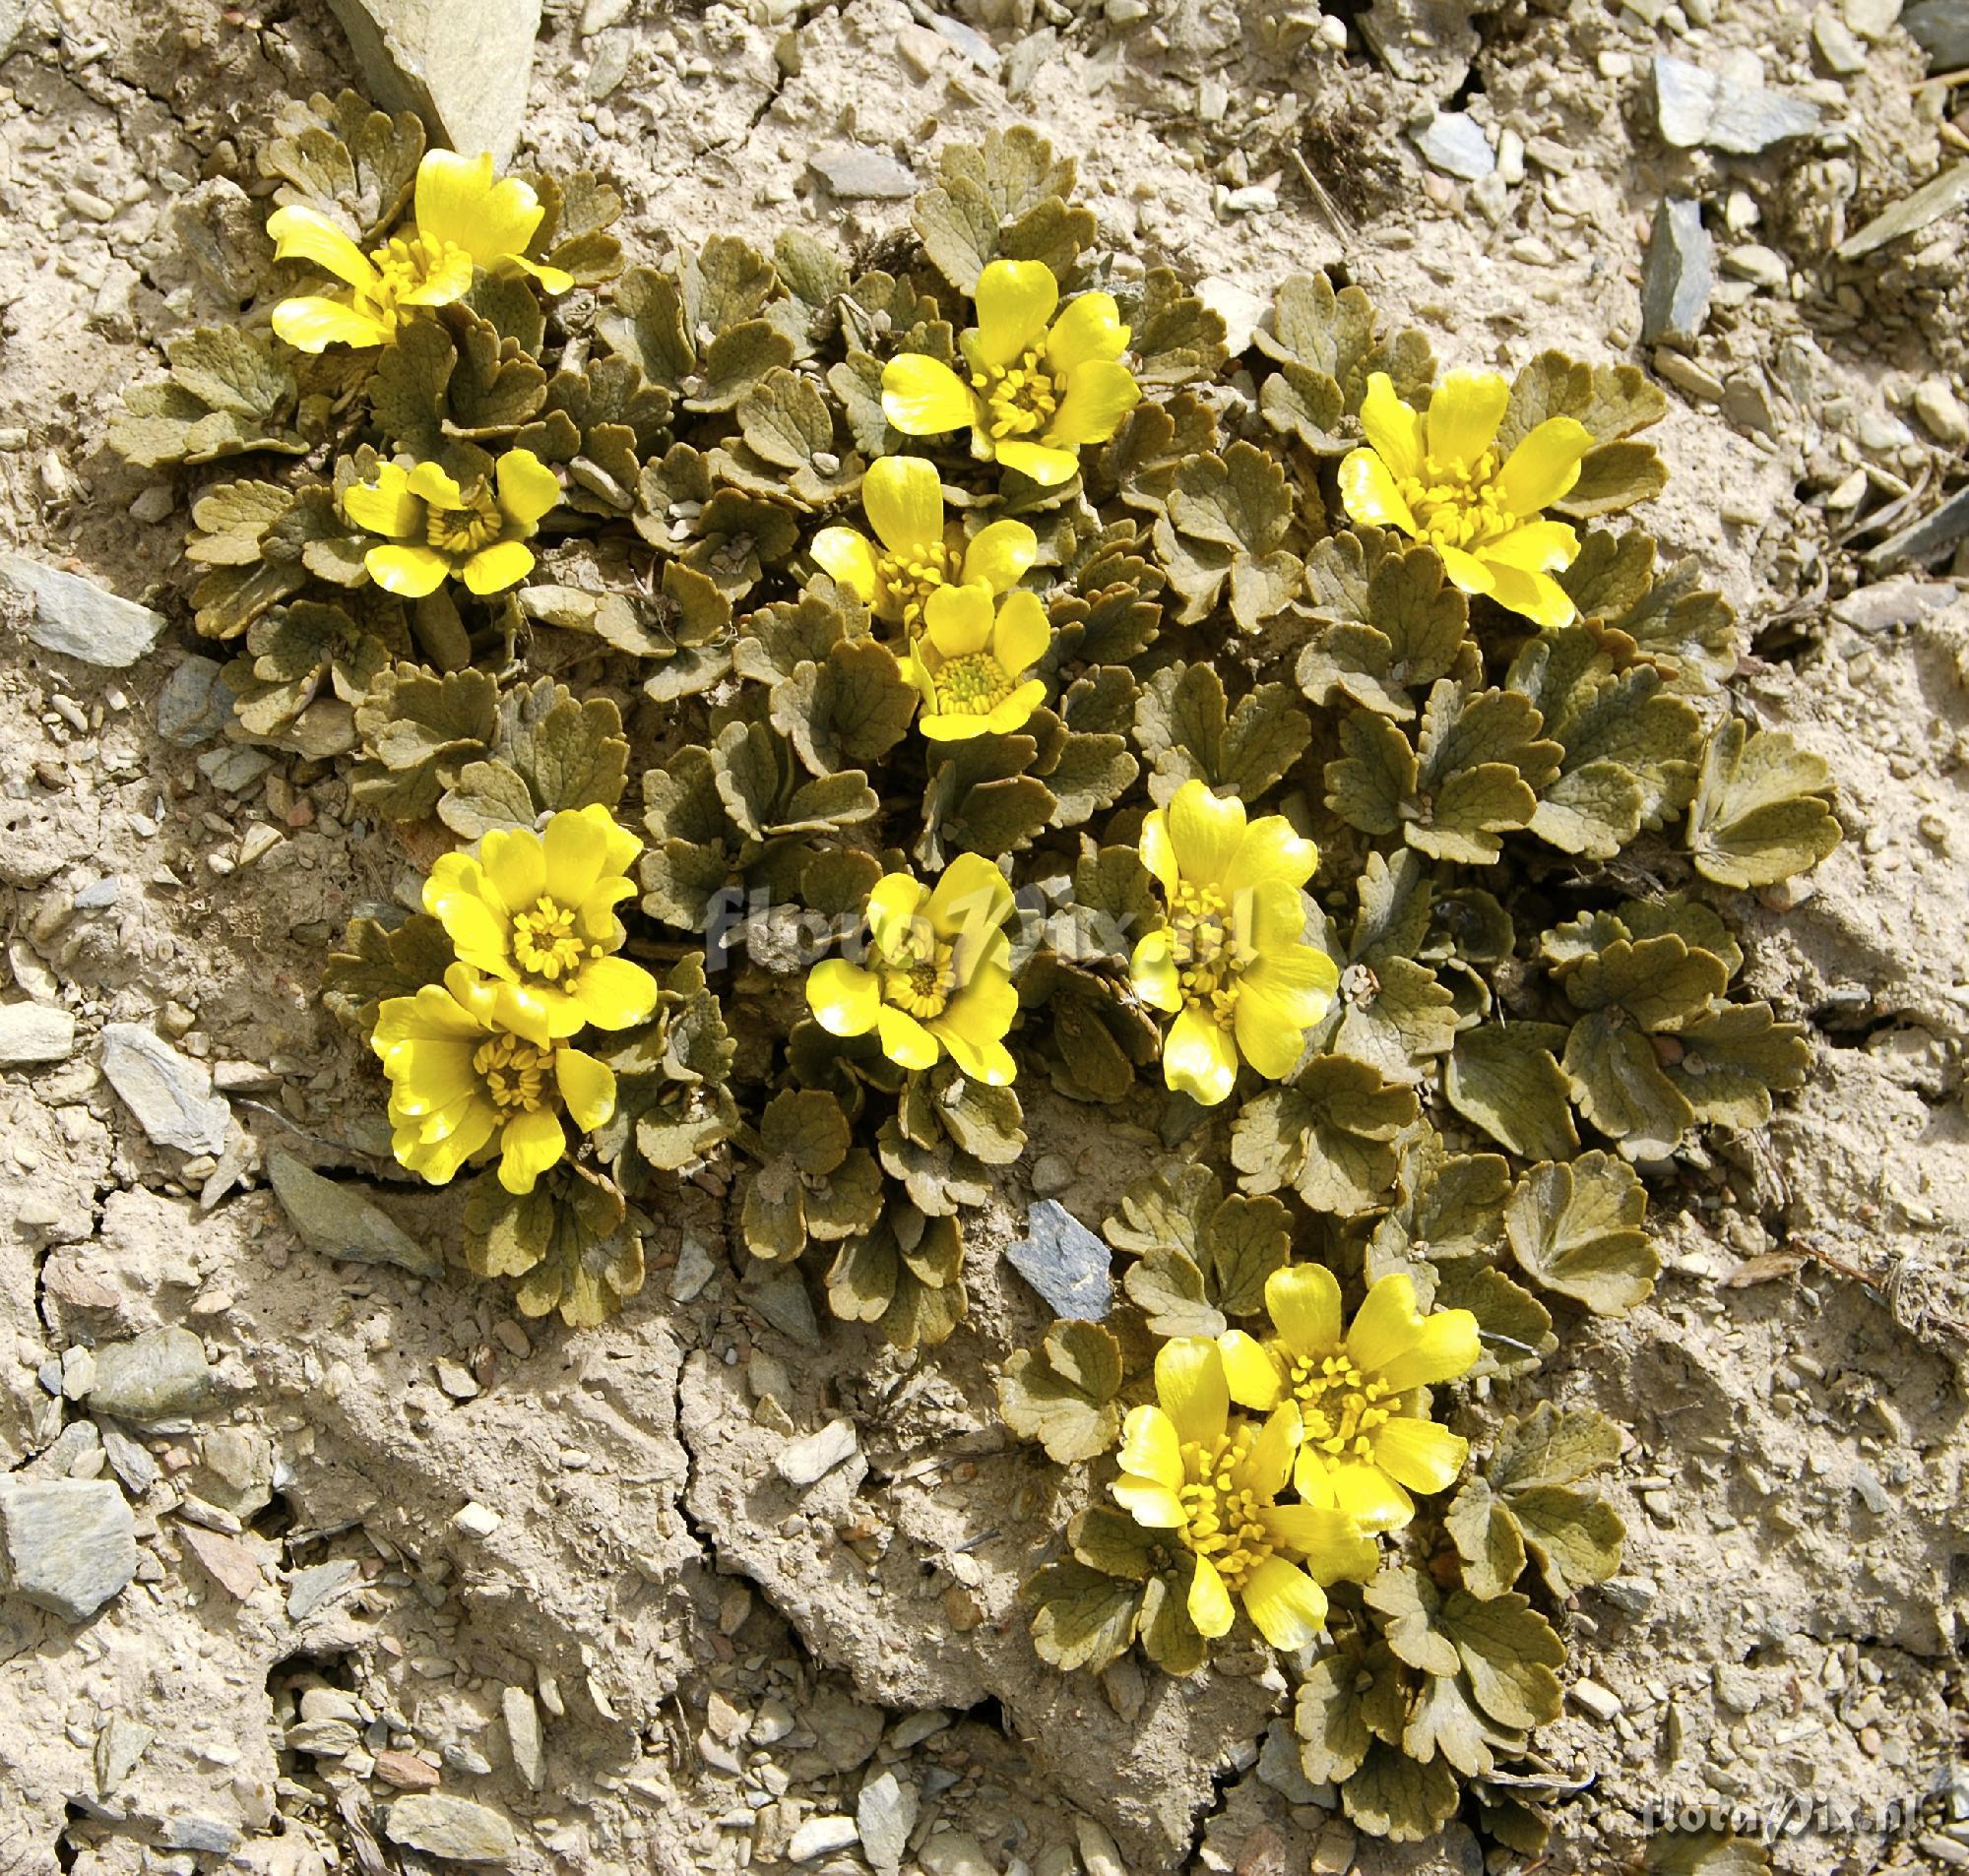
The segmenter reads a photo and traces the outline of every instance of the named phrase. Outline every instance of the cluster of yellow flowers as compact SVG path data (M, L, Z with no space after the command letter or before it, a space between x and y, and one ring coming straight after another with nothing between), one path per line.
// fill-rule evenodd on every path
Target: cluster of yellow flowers
M1481 1354L1476 1318L1462 1308L1421 1313L1410 1277L1393 1273L1375 1282L1343 1335L1340 1284L1322 1265L1299 1265L1274 1273L1265 1289L1274 1335L1262 1341L1241 1332L1171 1340L1159 1351L1154 1370L1159 1404L1134 1407L1123 1424L1113 1497L1140 1525L1169 1533L1194 1560L1186 1606L1192 1623L1208 1639L1230 1632L1237 1598L1269 1644L1288 1651L1305 1646L1324 1627L1327 1585L1371 1578L1379 1561L1374 1536L1406 1527L1415 1513L1411 1491L1439 1492L1453 1482L1467 1456L1467 1442L1429 1418L1428 1387L1468 1373Z
M424 908L441 922L455 952L442 983L382 1003L372 1040L391 1087L389 1109L397 1159L434 1184L445 1184L467 1163L499 1155L498 1178L509 1192L524 1195L567 1151L563 1114L583 1133L603 1125L615 1110L615 1079L607 1065L570 1043L588 1026L618 1032L647 1020L655 1010L660 989L650 971L616 955L626 936L613 907L636 890L628 874L642 846L603 807L554 813L542 833L522 829L488 831L475 847L441 856L423 887Z

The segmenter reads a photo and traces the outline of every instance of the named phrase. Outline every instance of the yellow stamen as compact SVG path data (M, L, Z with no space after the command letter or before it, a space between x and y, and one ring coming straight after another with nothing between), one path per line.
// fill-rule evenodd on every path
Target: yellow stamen
M982 365L971 373L971 385L984 400L988 410L986 428L994 441L1023 437L1044 431L1052 419L1065 387L1063 380L1055 380L1037 348L1031 348L1010 366Z
M1418 522L1419 538L1439 546L1469 550L1519 526L1522 519L1507 506L1495 478L1499 468L1495 451L1486 451L1472 464L1428 458L1424 475L1398 478L1397 487Z
M1186 1481L1176 1492L1185 1514L1185 1541L1193 1553L1210 1559L1230 1592L1240 1591L1249 1576L1275 1553L1261 1517L1271 1502L1235 1481L1235 1474L1248 1457L1256 1433L1248 1424L1218 1436L1209 1444L1185 1443L1179 1448Z
M940 1016L956 990L953 945L937 938L926 919L920 919L877 954L875 963L884 1000L921 1021Z
M1228 1029L1232 1024L1242 970L1257 958L1255 949L1239 934L1231 905L1219 887L1197 885L1185 880L1178 883L1170 905L1172 929L1171 952L1185 1002Z
M976 653L950 659L933 673L941 711L951 714L984 716L1013 692L1013 683L994 657L986 653Z
M472 554L501 538L505 523L491 489L481 480L465 492L465 506L452 510L432 505L427 506L426 532L427 544L439 551L454 556Z
M474 1068L500 1113L533 1112L548 1102L553 1053L511 1034L500 1034L482 1043L474 1053Z
M1372 1460L1370 1434L1393 1417L1398 1399L1380 1380L1370 1380L1341 1352L1321 1357L1294 1356L1291 1363L1289 1385L1301 1407L1305 1445L1334 1458L1353 1456Z
M603 947L585 942L575 931L576 910L562 907L550 897L541 897L531 910L514 915L513 956L524 971L552 983L573 974L583 963L603 955Z
M912 636L920 629L927 599L939 588L956 580L962 556L942 541L933 543L916 542L903 550L882 552L875 557L878 591L890 599L899 601L903 623Z

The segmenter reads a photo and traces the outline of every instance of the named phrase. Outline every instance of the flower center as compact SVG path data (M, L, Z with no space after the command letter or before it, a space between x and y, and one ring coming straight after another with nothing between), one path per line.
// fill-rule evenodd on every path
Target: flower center
M984 716L1011 694L1013 684L993 656L982 652L955 657L943 663L933 675L941 709L950 714Z
M416 312L415 303L406 303L455 261L461 250L453 243L413 232L389 239L386 244L372 251L370 257L381 278L364 293L375 316L393 329Z
M920 919L880 952L877 967L884 1000L921 1021L941 1015L955 991L954 946L936 936L926 919Z
M1177 885L1170 907L1172 929L1171 952L1185 1002L1229 1028L1233 1019L1241 971L1256 958L1255 950L1239 933L1231 905L1220 889L1181 881Z
M1382 1381L1369 1379L1342 1352L1321 1357L1294 1356L1291 1361L1289 1385L1302 1409L1304 1443L1334 1459L1348 1455L1371 1458L1370 1433L1394 1417L1393 1393Z
M972 371L971 384L986 403L988 434L995 440L1015 439L1044 431L1050 423L1057 408L1061 388L1036 348L1030 348L1015 362L1006 366L985 365Z
M1270 1501L1235 1481L1235 1472L1248 1456L1253 1438L1252 1429L1247 1426L1218 1436L1207 1445L1189 1442L1179 1448L1186 1481L1176 1493L1185 1513L1185 1540L1194 1554L1210 1559L1231 1593L1240 1590L1251 1573L1272 1556L1274 1548L1261 1518Z
M877 591L899 606L903 623L912 637L919 631L927 599L937 589L953 581L959 568L960 555L943 542L914 542L907 549L877 553L876 562Z
M586 961L603 956L603 947L585 942L576 931L576 911L563 907L550 897L541 897L531 910L514 915L513 949L516 962L530 974L553 982L573 974Z
M1465 549L1496 537L1516 527L1521 519L1506 504L1496 477L1498 463L1495 451L1486 451L1472 464L1427 458L1424 476L1397 477L1397 487L1417 521L1420 538L1441 547Z
M465 506L454 510L429 505L426 511L426 543L439 552L454 556L475 553L500 538L505 522L491 490L482 480L465 493Z
M510 1034L498 1034L483 1042L474 1053L474 1067L492 1102L503 1113L536 1111L548 1101L548 1081L552 1068L552 1052Z

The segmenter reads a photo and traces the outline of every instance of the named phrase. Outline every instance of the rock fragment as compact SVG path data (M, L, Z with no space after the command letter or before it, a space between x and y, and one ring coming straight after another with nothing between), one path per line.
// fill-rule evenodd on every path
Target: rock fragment
M862 1786L857 1802L856 1821L863 1853L877 1872L893 1872L899 1868L918 1816L920 1799L915 1785L902 1782L893 1769L885 1770Z
M794 1831L788 1848L788 1854L794 1863L812 1862L852 1846L859 1841L856 1819L839 1815L823 1815L808 1818Z
M155 713L159 733L179 746L193 747L222 733L233 716L232 695L222 679L220 661L197 654L184 658L170 673L159 693Z
M264 1584L258 1560L250 1548L237 1538L191 1525L180 1524L176 1534L181 1542L196 1558L216 1583L236 1600L244 1600Z
M1820 125L1821 111L1815 103L1759 86L1748 86L1669 54L1656 54L1652 66L1658 127L1665 142L1677 148L1703 147L1734 155L1754 155L1788 139L1811 134Z
M775 1457L774 1468L784 1481L801 1489L809 1487L857 1452L857 1442L854 1424L846 1418L836 1418L812 1434L787 1443Z
M287 1613L290 1621L300 1623L360 1579L360 1565L354 1558L344 1558L298 1569L288 1581Z
M502 1712L512 1760L516 1771L531 1790L540 1790L543 1778L543 1752L539 1711L532 1695L524 1688L506 1686L502 1693Z
M1478 181L1490 175L1496 166L1495 153L1481 127L1466 112L1438 112L1426 127L1412 134L1419 150L1433 167L1463 180Z
M1054 1199L1036 1201L1027 1215L1028 1237L1012 1246L1006 1254L1014 1268L1059 1317L1102 1320L1113 1305L1110 1248Z
M1699 203L1691 199L1669 197L1657 206L1643 273L1641 342L1650 344L1666 342L1689 344L1698 336L1707 317L1714 279L1709 235L1703 227Z
M126 668L149 653L166 624L161 613L109 593L91 581L21 555L0 554L0 582L33 608L27 628L30 639L42 649L105 668Z
M0 1066L32 1066L64 1061L73 1053L76 1024L72 1014L59 1008L27 1001L0 1006Z
M346 33L368 94L384 109L414 111L454 149L469 156L489 151L497 167L506 168L519 140L541 11L540 0L477 0L462 13L455 0L329 0Z
M139 1562L133 1515L118 1486L112 1480L37 1479L0 1478L0 1563L4 1563L4 1588L74 1624L86 1621L130 1583Z
M1956 70L1969 63L1969 0L1923 0L1906 9L1902 17L1902 25L1928 54L1931 72Z
M1893 240L1916 233L1969 203L1969 161L1954 164L1863 225L1835 250L1838 259L1849 261L1863 257Z
M808 159L810 169L824 182L832 194L841 199L907 200L915 195L920 184L910 167L883 152L853 145L837 145L814 153Z
M209 1069L175 1051L150 1029L138 1024L118 1023L105 1026L101 1034L101 1066L115 1091L153 1143L193 1155L221 1153L224 1146L231 1113L225 1100L213 1094Z
M348 1262L392 1264L423 1279L438 1275L442 1267L438 1256L413 1238L369 1198L363 1185L328 1179L278 1148L268 1157L268 1178L299 1236L313 1248Z
M88 1397L91 1408L143 1427L180 1418L202 1407L212 1396L214 1383L203 1345L197 1334L181 1327L171 1326L148 1331L127 1342L110 1343L97 1348L95 1379Z
M501 1813L474 1801L432 1791L399 1798L390 1806L382 1826L390 1842L456 1861L472 1863L506 1863L516 1854L518 1846L510 1824Z
M156 1736L155 1729L138 1721L121 1712L113 1712L97 1734L94 1752L94 1765L98 1795L106 1797L112 1793L134 1768Z

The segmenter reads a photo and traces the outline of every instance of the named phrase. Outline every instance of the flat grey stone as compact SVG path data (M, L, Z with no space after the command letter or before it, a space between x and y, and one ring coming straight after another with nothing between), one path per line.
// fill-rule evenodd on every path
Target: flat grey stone
M797 1270L782 1269L743 1288L740 1299L767 1322L803 1347L818 1346L819 1333L811 1299Z
M228 1854L239 1843L242 1835L236 1828L221 1820L194 1813L184 1813L170 1819L164 1824L163 1837L166 1847L208 1854Z
M29 1002L0 1005L0 1066L47 1064L65 1060L73 1053L76 1024L72 1014L57 1007Z
M211 657L195 655L187 657L173 669L159 692L156 715L159 733L172 743L190 748L221 734L234 716L232 694L222 678L222 664Z
M194 1333L181 1327L169 1326L145 1332L131 1341L106 1344L96 1349L95 1377L89 1395L90 1408L141 1426L180 1418L206 1406L216 1388L201 1341Z
M885 153L854 145L839 145L814 153L809 158L809 166L835 196L842 199L906 200L916 195L919 185L913 170Z
M150 652L166 623L161 613L114 594L88 580L21 555L0 554L0 581L34 608L27 629L32 642L45 650L104 668L126 668Z
M1702 223L1699 202L1685 198L1666 198L1657 206L1643 274L1641 342L1652 345L1665 340L1689 343L1699 334L1707 316L1714 280L1710 238Z
M1957 70L1969 64L1969 0L1920 0L1919 4L1906 8L1900 22L1928 54L1930 72Z
M287 1613L290 1621L300 1623L360 1580L360 1563L352 1558L342 1558L294 1571L288 1583Z
M506 1686L502 1692L502 1714L514 1768L530 1789L540 1790L543 1779L543 1750L539 1711L532 1694L522 1687Z
M4 1552L5 1588L70 1622L84 1622L123 1590L135 1573L139 1559L132 1513L118 1486L111 1480L0 1478L0 1551Z
M106 1797L112 1793L134 1768L156 1736L155 1729L120 1712L114 1712L98 1733L95 1746L94 1761L98 1795Z
M1899 565L1926 566L1938 560L1969 535L1969 487L1958 491L1926 516L1875 544L1863 557L1863 564L1874 572Z
M856 1821L863 1853L873 1868L884 1873L896 1871L907 1851L909 1838L918 1818L920 1799L915 1784L902 1782L893 1769L883 1771L863 1785L857 1800Z
M383 1822L384 1834L394 1843L457 1861L482 1863L506 1863L517 1853L518 1845L508 1820L499 1812L477 1802L433 1791L403 1797L391 1804Z
M205 1066L180 1054L145 1026L123 1023L105 1026L101 1033L101 1067L115 1091L153 1143L191 1154L220 1154L224 1146L231 1113L225 1100L213 1094L210 1072Z
M362 1185L332 1180L312 1170L283 1149L271 1152L267 1164L270 1183L300 1237L312 1247L335 1258L368 1264L391 1264L422 1278L436 1277L442 1267L440 1259L402 1228L368 1197Z
M794 1863L812 1862L850 1847L858 1843L858 1830L855 1819L840 1815L823 1815L807 1818L792 1834L787 1853Z
M1904 577L1860 587L1831 605L1832 616L1856 630L1870 635L1894 632L1914 625L1953 602L1960 591L1952 582Z
M1677 148L1704 147L1730 154L1754 155L1786 139L1811 134L1821 123L1821 108L1809 100L1728 79L1687 61L1668 54L1656 54L1652 66L1659 131L1666 142Z
M1496 167L1495 153L1482 128L1465 112L1437 112L1429 124L1412 135L1423 156L1434 167L1460 179L1475 181L1488 177Z
M1860 258L1891 241L1919 231L1969 203L1969 160L1953 165L1878 215L1846 239L1836 250L1837 257L1848 261Z
M368 95L385 110L415 110L453 149L470 156L488 151L501 170L509 163L520 135L541 11L540 0L476 0L466 9L455 0L329 0L348 37Z
M836 1467L855 1455L857 1449L857 1431L850 1420L838 1417L813 1433L786 1443L774 1458L774 1469L786 1482L801 1489L811 1486Z
M1008 1261L1059 1318L1103 1320L1113 1306L1110 1248L1053 1199L1036 1201L1027 1215L1028 1236L1008 1249Z

